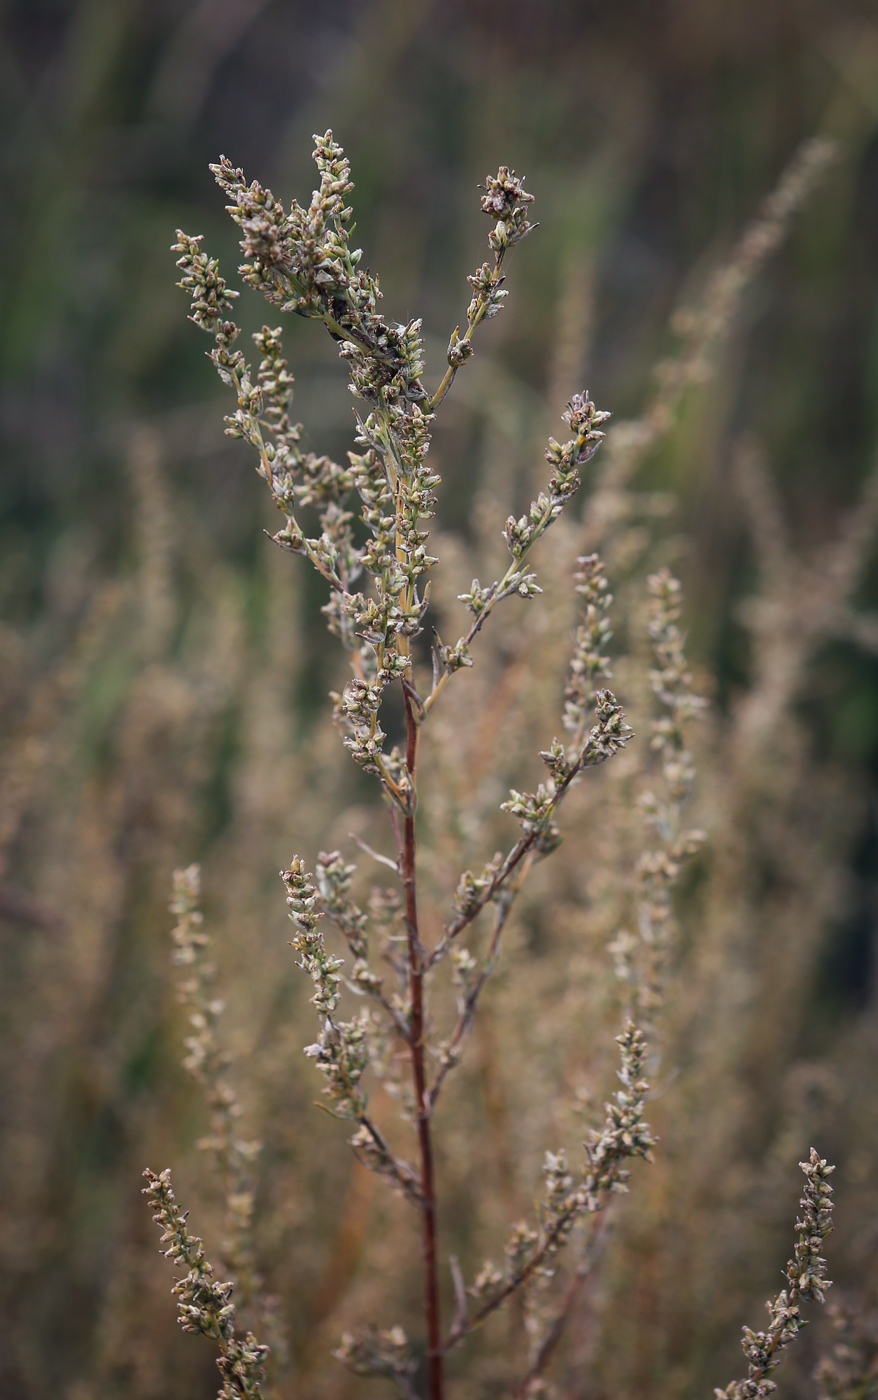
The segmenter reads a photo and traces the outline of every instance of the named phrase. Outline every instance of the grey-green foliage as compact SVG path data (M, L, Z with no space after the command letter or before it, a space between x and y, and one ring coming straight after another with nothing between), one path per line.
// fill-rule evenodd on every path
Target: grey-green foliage
M519 821L521 836L477 875L463 872L450 915L431 948L421 940L417 886L418 743L420 730L453 674L473 664L472 644L499 601L514 595L531 600L541 592L530 564L531 550L574 497L584 468L601 444L605 419L585 392L574 393L562 416L570 437L547 443L548 482L521 517L509 516L502 532L512 559L502 578L459 594L474 620L452 646L435 637L429 686L418 683L423 660L417 646L429 604L428 529L441 479L427 464L434 416L473 350L473 332L502 308L508 252L534 229L527 216L532 197L507 166L487 180L481 209L491 217L490 260L474 273L465 329L450 336L446 372L432 396L425 387L420 321L399 324L382 318L378 283L351 244L350 166L329 132L314 140L320 183L307 208L284 204L224 158L212 168L241 232L242 280L283 311L323 322L347 365L357 408L356 447L345 465L303 449L301 426L290 419L291 379L277 329L265 326L253 336L260 358L256 374L236 345L240 332L230 315L236 298L197 238L179 231L175 246L193 321L215 339L210 358L238 400L226 432L248 443L285 523L272 540L307 558L328 586L327 624L349 653L353 675L335 702L335 719L355 763L378 779L390 812L402 898L380 894L367 914L350 897L353 869L337 851L319 856L315 878L298 855L282 873L300 966L312 980L320 1033L305 1052L324 1076L329 1112L355 1127L350 1143L360 1162L383 1177L416 1207L422 1228L426 1363L430 1400L443 1400L445 1356L520 1289L538 1342L519 1394L536 1394L597 1234L597 1222L614 1194L627 1190L630 1158L650 1159L655 1140L645 1119L647 1038L630 1018L619 1037L622 1087L607 1104L604 1127L590 1130L578 1176L562 1152L547 1152L537 1221L512 1225L502 1270L488 1261L469 1288L452 1260L457 1305L450 1327L442 1327L439 1282L440 1257L432 1118L446 1075L459 1062L513 902L534 863L554 852L561 838L556 819L563 799L585 773L621 752L633 736L617 699L598 683L610 677L610 590L598 555L580 558L576 583L585 607L570 666L563 720L570 741L556 739L539 755L549 773L533 792L512 791L500 809ZM673 888L681 861L700 840L679 821L695 774L683 731L703 706L692 690L679 627L679 584L664 570L652 578L653 691L664 712L652 727L668 795L643 799L664 845L644 858L640 875L641 930L653 958L616 943L617 959L637 988L632 1005L640 1013L656 1005ZM397 1327L346 1336L335 1355L356 1373L390 1377L405 1396L413 1396L417 1366L404 1333ZM366 1085L370 1069L398 1100L415 1137L416 1165L400 1158L370 1109ZM434 1045L427 987L447 958L459 1016L448 1037ZM232 1342L213 1323L211 1285L185 1241L178 1247L193 1270L193 1324L220 1337L222 1368ZM579 1229L572 1289L552 1312L535 1301ZM387 748L379 714L389 689L399 690L406 721L405 748ZM495 921L489 947L481 962L462 939L477 917L490 906ZM163 1221L183 1239L166 1178L149 1178ZM334 922L354 958L351 969L326 946L322 919ZM798 1255L798 1297L815 1295L820 1265ZM370 960L370 933L385 933L379 950L396 978L392 994ZM349 1021L338 1015L345 986L365 1003ZM260 1376L242 1352L240 1377L258 1394ZM827 1199L819 1183L818 1231L828 1229ZM391 1061L407 1060L412 1082L405 1090ZM316 510L320 533L307 534L302 510Z

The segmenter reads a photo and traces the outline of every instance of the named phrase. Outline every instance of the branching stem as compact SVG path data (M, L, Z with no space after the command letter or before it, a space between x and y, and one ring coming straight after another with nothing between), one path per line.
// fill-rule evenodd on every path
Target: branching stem
M610 1217L605 1216L600 1227L594 1230L576 1267L567 1284L560 1307L554 1321L544 1338L525 1377L516 1391L513 1400L527 1400L533 1385L543 1374L559 1343L582 1288L606 1240Z
M494 930L486 959L477 979L466 995L464 1003L447 1048L445 1057L428 1092L429 1109L432 1114L446 1075L458 1062L461 1049L475 1019L479 999L485 985L495 968L499 952L502 935L516 895L528 872L532 860L528 859L521 870L515 886L507 890L507 896L498 907Z
M567 1228L578 1212L578 1205L574 1205L558 1216L552 1227L545 1235L539 1247L518 1272L508 1279L506 1283L471 1315L464 1319L458 1319L442 1344L442 1349L446 1354L466 1336L479 1326L525 1283L530 1279L556 1244L562 1239Z

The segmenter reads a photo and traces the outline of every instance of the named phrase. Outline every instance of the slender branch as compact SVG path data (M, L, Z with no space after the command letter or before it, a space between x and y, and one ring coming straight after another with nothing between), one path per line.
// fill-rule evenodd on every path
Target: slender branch
M357 1121L369 1134L387 1164L388 1173L410 1199L420 1206L423 1202L423 1189L416 1172L411 1169L407 1163L400 1161L393 1156L383 1135L365 1112L357 1114ZM368 1162L362 1162L363 1165L369 1166Z
M556 1317L540 1346L531 1366L514 1396L514 1400L527 1400L532 1385L544 1372L563 1334L564 1329L583 1286L605 1244L611 1224L611 1217L605 1216L599 1227L594 1229L594 1217L592 1221L592 1233L584 1248L583 1256L579 1261L569 1281Z
M579 1212L579 1206L575 1204L556 1218L551 1228L546 1234L541 1245L522 1268L507 1281L501 1289L484 1303L475 1313L455 1322L442 1344L443 1354L448 1352L481 1324L533 1275L553 1248L563 1237L569 1224Z
M515 898L528 872L531 862L528 861L519 876L517 884L507 892L508 896L498 908L495 926L487 956L480 975L465 997L464 1005L444 1053L442 1061L428 1094L430 1113L434 1109L446 1075L459 1061L459 1053L474 1021L481 992L496 965L502 934Z
M498 602L517 591L525 562L533 547L556 519L566 499L559 496L551 495L540 515L526 544L514 557L503 578L490 586L483 597L481 609L468 631L456 646L464 651L469 646ZM430 695L422 702L425 714L429 711L455 670L446 665L441 675L435 679ZM589 458L580 458L591 438L591 423L576 435L573 448L573 462L578 465ZM597 422L604 420L597 414Z
M410 1043L417 1116L423 1219L424 1298L430 1381L430 1400L443 1400L443 1355L439 1298L436 1223L436 1207L429 1105L426 1084L424 1049L424 1013L423 1002L424 956L419 934L416 885L415 784L419 731L409 687L403 682L406 719L406 764L412 801L405 815L403 843L403 873L408 941L411 1014Z
M446 926L443 935L430 955L427 966L428 970L445 957L452 943L459 935L497 895L524 858L538 845L567 791L584 769L600 765L634 735L626 728L624 734L614 735L604 730L600 722L591 731L577 758L570 766L564 777L558 780L552 802L543 812L540 820L516 842L492 877L472 899ZM598 694L611 697L609 691Z
M443 936L436 945L430 956L428 968L432 967L446 956L451 944L497 894L502 888L508 878L536 843L540 833L535 831L521 838L510 851L491 880L473 901L466 911L459 912L446 927Z
M456 364L450 363L435 393L429 402L428 409L433 413L449 391L459 369L466 360L462 360ZM469 323L460 343L469 343L476 328L485 316L490 303L486 301L478 310L473 320ZM494 277L496 282L507 248L501 247L495 256Z
M398 862L393 861L388 857L376 851L355 833L349 832L349 837L357 846L377 862L386 866L399 876L400 873Z

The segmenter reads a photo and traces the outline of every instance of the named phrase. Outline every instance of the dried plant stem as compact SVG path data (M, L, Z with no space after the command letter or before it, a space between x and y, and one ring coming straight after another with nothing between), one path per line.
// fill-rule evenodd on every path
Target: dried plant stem
M307 556L332 591L324 610L330 629L352 653L353 676L335 700L336 720L357 766L378 777L389 803L403 892L373 891L368 914L349 897L353 868L336 852L318 856L316 883L297 854L282 873L300 966L312 980L320 1034L304 1051L325 1077L332 1116L358 1126L349 1142L359 1160L403 1190L421 1212L428 1400L444 1400L444 1354L525 1283L544 1275L581 1213L603 1210L608 1192L625 1188L628 1157L649 1157L652 1139L643 1114L643 1034L629 1023L621 1036L623 1089L614 1096L603 1132L590 1132L582 1185L574 1190L563 1152L545 1154L546 1197L539 1210L539 1231L515 1224L506 1248L507 1276L486 1265L470 1291L479 1301L468 1318L465 1286L456 1284L458 1307L449 1332L443 1334L439 1295L437 1219L431 1115L448 1066L459 1057L496 958L510 908L532 863L554 851L561 835L554 821L560 802L581 774L619 752L633 735L612 692L592 686L609 668L577 653L571 664L589 678L562 716L573 745L554 739L540 757L549 772L533 793L512 790L500 809L518 820L523 833L506 855L460 877L454 909L435 946L425 948L420 936L417 891L417 768L419 729L452 673L473 664L469 648L496 605L507 597L533 598L541 591L529 569L531 549L557 519L580 486L580 473L601 445L606 414L584 393L574 393L561 417L571 436L546 444L549 481L521 518L508 517L503 534L513 561L497 582L459 594L474 620L453 646L434 646L433 687L423 700L414 684L412 641L422 632L429 590L418 582L437 561L426 548L439 478L426 462L434 413L471 351L475 328L498 313L506 296L501 269L508 250L532 231L526 212L533 198L506 166L487 179L482 208L495 224L487 240L494 256L467 279L473 291L463 337L455 326L447 350L448 371L432 399L424 391L421 323L394 324L377 315L378 281L359 267L362 252L350 248L350 166L329 132L314 141L320 185L306 211L294 201L289 212L258 182L251 183L225 158L212 167L242 233L243 279L283 310L322 321L339 343L355 395L365 405L347 467L301 449L301 429L288 418L291 384L278 331L266 326L253 337L261 356L255 374L235 345L241 330L227 318L236 298L196 239L179 231L176 247L194 322L215 338L211 359L237 398L237 411L225 418L229 434L248 441L287 525L271 538L283 548ZM355 1374L387 1377L411 1398L418 1362L401 1327L373 1327L344 1335L334 1355ZM368 1117L363 1075L371 1069L404 1099L418 1139L418 1170L394 1158L380 1128ZM459 1015L431 1086L427 1084L426 978L447 955L453 963ZM406 750L386 749L379 714L385 689L401 681L406 720ZM483 968L457 939L489 902L497 906L493 936ZM369 920L385 933L382 953L398 980L399 991L388 996L369 959ZM347 977L318 926L324 915L334 921L355 960ZM344 987L373 1001L369 1010L346 1021L336 1014ZM358 547L346 500L357 491L368 539ZM397 1035L411 1060L412 1102L397 1077ZM308 540L296 520L299 507L318 509L321 533ZM602 644L610 635L595 602L588 637ZM352 591L362 575L366 593Z
M419 934L417 902L415 808L418 723L412 703L411 688L403 681L406 719L406 767L411 798L404 822L403 871L408 942L411 1013L410 1040L411 1061L416 1102L422 1200L424 1285L424 1300L429 1364L430 1400L443 1400L443 1360L438 1275L436 1205L430 1118L431 1106L426 1084L424 1045L423 987L424 971L423 950Z

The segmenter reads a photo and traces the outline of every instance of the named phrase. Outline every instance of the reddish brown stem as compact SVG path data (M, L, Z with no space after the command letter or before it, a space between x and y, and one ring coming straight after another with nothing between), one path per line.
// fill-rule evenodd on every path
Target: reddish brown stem
M404 821L403 870L408 941L411 1012L410 1046L416 1105L422 1193L424 1279L424 1298L430 1381L429 1400L443 1400L443 1358L438 1278L436 1223L436 1206L430 1121L430 1107L426 1084L424 1049L424 1020L423 997L424 959L418 924L416 881L415 786L418 737L418 728L409 687L403 682L406 716L406 767L409 778L410 805Z

